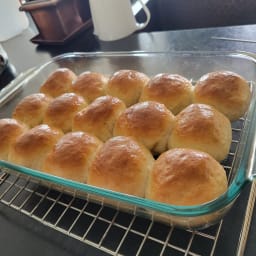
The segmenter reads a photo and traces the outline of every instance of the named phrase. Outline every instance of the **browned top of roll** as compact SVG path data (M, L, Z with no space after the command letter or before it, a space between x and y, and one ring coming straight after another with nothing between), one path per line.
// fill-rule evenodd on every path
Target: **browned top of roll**
M143 145L128 137L118 136L110 139L105 143L96 156L89 171L88 178L88 184L124 193L143 197L148 175L153 165L154 159L149 151Z
M243 115L247 109L250 102L251 95L249 86L247 82L244 78L237 74L233 72L227 71L217 71L206 74L199 79L195 86L194 93L195 102L210 104L223 113L232 121L237 119Z
M98 98L88 105L88 107L80 111L74 116L73 123L73 131L85 131L90 133L94 135L103 141L105 141L113 136L113 130L114 124L119 115L126 109L125 104L118 98L107 95L108 96L103 96Z
M93 136L83 132L71 132L66 134L58 141L53 149L49 154L45 162L43 170L54 175L69 179L75 180L81 182L86 182L87 178L87 172L90 165L98 149L102 146L102 142L100 140Z
M177 116L176 121L177 121L175 127L174 132L184 138L184 136L195 139L199 140L203 138L209 142L213 142L218 141L221 133L221 126L218 126L222 123L218 121L216 124L216 115L219 117L224 117L220 119L224 119L226 118L210 106L205 104L192 104L189 106ZM208 135L211 134L211 136Z
M125 102L126 106L130 106L138 102L142 90L145 85L149 80L149 77L145 74L141 72L134 70L120 70L116 72L110 77L110 78L107 84L106 90L107 94L120 98L121 100Z
M169 147L172 148L179 147L192 148L204 151L210 154L219 161L223 160L228 154L231 142L232 136L231 124L227 117L223 114L210 105L202 104L191 104L182 111L177 115L174 127L171 135L169 139Z
M18 136L19 136L27 130L27 127L23 124L19 123L17 120L10 118L3 118L5 119L0 119L0 159L4 160L8 160L8 156L10 148L15 141Z
M16 106L13 112L12 117L24 123L29 127L33 127L42 123L46 109L51 101L52 99L44 94L42 93L34 93L23 98Z
M167 140L173 126L175 117L163 104L156 102L150 101L137 103L126 109L119 117L116 122L114 130L114 135L132 136L142 143L151 150L159 143L161 144L161 149L156 150L155 152L164 151Z
M72 83L76 78L77 77L75 73L69 69L67 68L59 68L52 72L46 80L40 87L40 92L45 93L45 94L55 98L55 97L59 96L64 93L71 92L72 90Z
M145 102L138 103L126 109L121 115L118 119L115 128L117 134L119 131L131 136L136 135L142 135L146 137L151 137L158 136L160 131L163 130L170 125L170 123L174 117L167 109L164 105L157 102L149 101Z
M56 98L51 102L46 110L44 119L44 123L48 124L51 126L56 127L63 130L64 133L71 131L72 127L72 121L75 114L82 109L87 106L87 104L83 98L83 97L78 95L74 93L66 93L61 95Z
M52 128L45 124L41 124L31 129L19 136L10 151L9 157L9 161L32 168L41 170L43 162L47 154L53 147L63 134L60 129Z
M165 203L176 205L196 205L205 203L215 199L225 192L227 189L227 180L225 171L221 165L213 158L209 154L196 150L179 148L181 149L172 149L162 154L156 161L150 176L146 194L147 198Z
M108 79L107 77L100 73L87 71L79 75L72 85L72 88L75 93L79 94L84 97L87 102L90 103L95 99L106 94L105 91L105 87L107 83Z
M168 109L172 111L173 114L176 114L192 102L193 92L193 87L189 80L182 76L177 74L173 74L161 73L163 74L158 74L152 78L150 80L145 86L142 92L141 96L140 101L146 101L148 100L157 101L164 104Z

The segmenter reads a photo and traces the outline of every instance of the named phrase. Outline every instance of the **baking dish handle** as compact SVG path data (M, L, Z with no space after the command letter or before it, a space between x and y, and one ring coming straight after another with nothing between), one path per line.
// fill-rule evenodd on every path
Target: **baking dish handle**
M250 117L248 118L250 123L250 128L246 139L244 151L245 149L246 151L248 146L250 148L249 153L247 158L246 173L246 180L252 181L256 182L256 128L255 130L256 124L256 115L255 111L254 111L256 107L255 98L255 89L252 96L253 102L250 107L254 109L252 109ZM250 58L256 65L256 54L251 52L241 51L237 51L240 53Z
M246 172L246 176L247 180L252 181L256 181L256 134L255 130L256 124L256 115L254 111L251 111L251 115L249 119L250 127L249 131L248 132L247 137L244 142L245 143L245 147L244 150L246 151L248 150L247 156ZM254 104L252 105L256 105L254 100ZM252 96L255 97L255 95Z
M253 140L251 150L249 155L248 166L247 178L252 181L252 180L256 181L256 138L255 140L256 135L255 135Z
M12 81L1 90L0 91L0 107L3 105L9 100L21 89L23 85L25 80L34 72L35 72L35 68L31 68L26 71L21 73Z

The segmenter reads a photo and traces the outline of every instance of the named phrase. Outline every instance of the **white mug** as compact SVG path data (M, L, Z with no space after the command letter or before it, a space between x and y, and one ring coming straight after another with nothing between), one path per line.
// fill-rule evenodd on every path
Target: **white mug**
M6 41L7 40L19 34L28 27L29 23L29 21L25 13L23 13L19 10L20 4L18 0L0 0L0 42Z
M120 39L125 37L129 35L138 30L145 28L149 22L151 17L149 9L145 5L142 0L138 0L146 14L146 21L143 23L137 23L132 9L131 0L89 0L91 12L92 19L94 27L94 33L100 40L107 41L111 41Z

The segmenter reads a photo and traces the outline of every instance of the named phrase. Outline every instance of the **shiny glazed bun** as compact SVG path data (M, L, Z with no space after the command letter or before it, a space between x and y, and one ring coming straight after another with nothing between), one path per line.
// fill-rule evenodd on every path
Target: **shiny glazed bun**
M64 135L56 144L52 150L48 155L45 161L43 171L44 171L53 175L73 180L80 182L86 182L88 169L90 165L93 160L95 155L99 149L102 145L102 142L100 140L93 136L83 132L71 132Z
M163 74L158 74L152 78L150 80L146 85L143 90L141 96L140 101L156 101L165 104L165 106L175 114L179 113L183 109L188 105L192 103L193 93L193 87L189 80L182 76L177 74L173 74L161 73Z
M125 103L127 107L128 107L138 102L143 88L148 81L149 81L149 77L145 74L134 70L120 70L116 72L110 77L110 78L107 84L106 89L107 94L111 95L120 99Z
M119 116L126 108L125 104L119 99L111 96L103 96L98 98L88 105L88 107L80 111L74 116L73 123L73 131L84 131L94 135L104 142L113 136L113 131L114 125L116 120Z
M154 166L150 175L148 185L146 191L146 198L164 203L185 206L202 204L213 200L223 194L227 189L227 180L224 168L213 158L208 153L190 149L181 149L172 149L165 152L156 160Z
M228 117L232 121L236 120L243 116L247 110L251 99L251 94L249 86L247 82L244 78L237 74L233 72L227 71L221 71L209 73L201 77L195 86L194 93L194 102L208 104L213 106Z
M16 119L8 118L3 118L5 119L0 119L0 159L3 160L8 160L8 157L11 146L14 144L18 136L19 136L24 133L27 129L27 127L23 124L19 123Z
M137 196L144 197L147 178L152 168L154 161L153 157L148 149L141 144L129 137L118 136L110 139L106 142L96 155L89 170L88 177L88 184L123 193Z
M98 97L105 95L105 89L108 79L107 77L102 74L96 72L92 72L86 71L79 75L72 85L72 90L76 93L84 97L85 100L89 103L90 103L95 99Z
M42 167L47 154L48 154L55 144L63 135L62 131L56 128L52 128L45 124L41 124L29 130L18 137L15 143L11 148L9 155L9 161L16 164L28 167L34 169L38 170L42 170Z
M34 93L23 98L16 106L13 112L12 117L25 124L30 128L31 128L42 123L44 118L45 112L48 106L52 99L44 94L42 93Z
M82 109L87 106L87 104L83 98L83 97L78 95L74 93L66 93L59 96L56 98L51 102L46 110L44 119L44 123L45 123L51 126L56 127L60 129L65 133L71 131L72 129L72 120L76 113Z
M200 150L208 153L212 156L218 161L223 160L227 155L229 151L232 139L232 135L231 124L227 117L220 112L214 108L208 105L204 104L191 104L182 111L176 116L176 121L169 140L169 148L190 148Z
M59 96L64 93L71 92L72 90L72 83L76 78L77 77L75 73L69 69L67 68L59 68L57 69L51 73L47 79L40 87L40 92L45 94L54 98Z
M162 104L157 102L149 101L138 103L126 109L119 117L116 122L114 129L114 136L122 135L125 136L131 136L146 146L150 150L154 153L161 153L167 149L168 139L174 124L175 116Z

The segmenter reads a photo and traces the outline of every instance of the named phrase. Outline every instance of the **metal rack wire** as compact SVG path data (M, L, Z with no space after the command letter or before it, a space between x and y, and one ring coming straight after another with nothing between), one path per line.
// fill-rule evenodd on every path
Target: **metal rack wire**
M106 206L93 203L88 199L84 199L65 193L65 188L58 190L42 185L41 182L30 177L22 175L6 169L2 169L0 175L0 198L1 202L37 220L46 225L74 238L87 243L112 255L147 255L148 248L155 255L212 255L221 227L221 223L210 228L200 231L187 231L178 229L118 210ZM193 246L195 242L204 245L200 248Z
M6 168L1 168L0 173L0 201L5 204L25 214L50 227L78 240L82 241L111 255L148 255L148 250L153 255L189 255L193 256L200 255L213 255L219 235L221 231L222 221L215 225L203 230L199 231L182 230L138 216L134 214L125 212L117 208L108 207L104 204L104 200L100 203L91 202L90 195L86 195L81 199L74 190L73 194L64 187L56 187L53 185L47 185L42 181ZM243 126L243 121L241 118L233 127L233 138L230 152L223 164L229 178L232 176L231 170L241 130Z

